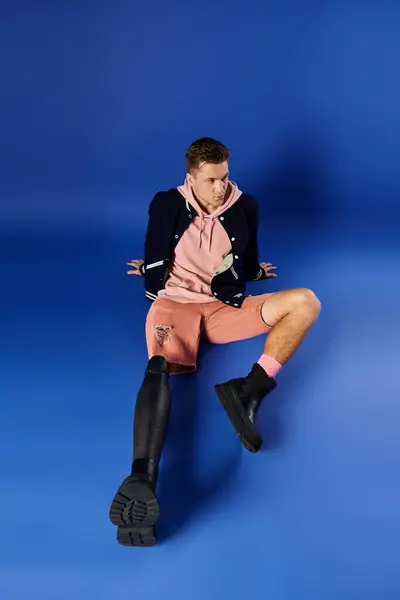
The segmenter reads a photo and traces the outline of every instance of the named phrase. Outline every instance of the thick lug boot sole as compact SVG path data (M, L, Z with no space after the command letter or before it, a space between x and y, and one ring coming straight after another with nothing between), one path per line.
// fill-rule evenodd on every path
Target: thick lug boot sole
M154 527L142 528L133 528L130 526L119 526L117 530L117 540L119 544L132 547L152 547L156 545L157 541Z
M159 506L157 498L151 486L140 477L136 475L131 475L123 481L114 498L111 505L109 514L111 522L118 527L117 538L118 542L124 545L131 546L154 546L157 540L156 539L154 526L159 517Z

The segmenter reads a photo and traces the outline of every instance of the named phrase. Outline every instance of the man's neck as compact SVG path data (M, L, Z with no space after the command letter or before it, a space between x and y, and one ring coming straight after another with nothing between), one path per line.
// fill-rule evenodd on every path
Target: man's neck
M231 188L231 186L229 185L225 194L224 201L222 205L215 206L206 202L206 201L202 200L197 196L192 188L191 187L192 191L194 197L198 203L205 212L210 215L215 212L224 205L226 201L229 196Z

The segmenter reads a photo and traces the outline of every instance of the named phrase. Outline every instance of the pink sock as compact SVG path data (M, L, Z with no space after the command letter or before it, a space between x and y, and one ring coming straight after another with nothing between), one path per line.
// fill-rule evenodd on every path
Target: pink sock
M274 378L281 368L282 366L278 361L271 356L263 354L258 361L258 363L271 378Z

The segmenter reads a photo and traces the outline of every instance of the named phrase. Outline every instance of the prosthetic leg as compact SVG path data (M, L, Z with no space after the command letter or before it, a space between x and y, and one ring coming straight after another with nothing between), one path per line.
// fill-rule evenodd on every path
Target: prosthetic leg
M262 445L263 441L261 436L256 427L256 420L258 411L264 397L277 386L276 382L273 378L269 377L262 367L256 362L246 378L233 379L225 383L215 385L214 388L219 399L239 438L244 446L250 451L254 453L258 452Z
M112 502L110 509L110 519L114 525L118 526L117 539L122 545L133 546L152 546L156 545L155 524L159 516L159 507L156 491L159 463L169 422L170 412L170 396L168 366L167 360L160 356L153 356L147 366L143 382L138 394L135 410L134 421L134 452L131 475L122 482Z

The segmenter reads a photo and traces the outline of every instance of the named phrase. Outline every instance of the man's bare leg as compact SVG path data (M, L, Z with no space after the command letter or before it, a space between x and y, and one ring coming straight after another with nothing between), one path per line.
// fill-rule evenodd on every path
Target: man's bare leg
M264 321L272 328L267 337L264 349L264 354L272 357L282 365L286 363L299 347L318 317L321 309L321 303L311 290L304 288L296 288L289 290L281 291L274 294L263 304L261 313Z
M304 288L294 289L275 293L266 300L261 309L261 315L265 323L271 327L264 348L264 353L247 377L234 379L222 384L216 384L215 390L243 445L252 452L257 452L261 447L263 440L255 425L258 410L264 397L276 387L275 375L295 352L318 317L321 307L320 302L312 291Z

